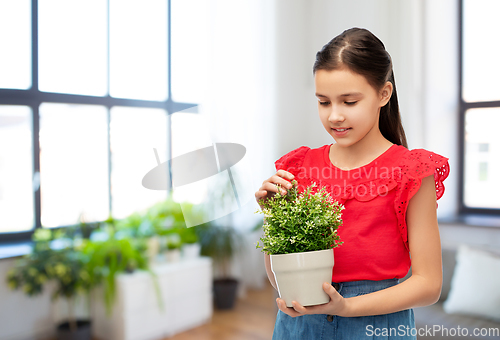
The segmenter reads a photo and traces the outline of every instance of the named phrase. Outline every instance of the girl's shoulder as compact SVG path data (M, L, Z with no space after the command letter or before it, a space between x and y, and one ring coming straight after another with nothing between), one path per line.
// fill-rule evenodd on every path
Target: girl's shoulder
M423 149L414 149L410 150L403 146L399 145L394 145L395 152L392 153L392 161L395 162L403 168L406 169L409 175L418 177L422 176L424 177L432 174L434 169L442 167L448 163L448 158L434 152Z
M422 179L428 176L434 175L434 179L436 184L436 189L437 199L441 198L444 192L444 187L443 182L448 177L450 169L448 161L448 158L434 152L424 149L416 149L410 150L402 146L398 145L392 161L395 167L397 176L401 181L405 182L405 187L409 192L410 199L418 189Z
M275 163L276 170L282 169L292 173L296 176L300 173L306 172L309 167L319 168L327 166L325 163L325 156L328 152L330 144L328 144L315 148L311 148L307 146L302 146L287 153L278 159Z
M290 172L296 175L296 174L302 166L304 162L305 156L312 150L317 150L306 146L302 146L287 153L279 158L275 163L276 170L282 169Z

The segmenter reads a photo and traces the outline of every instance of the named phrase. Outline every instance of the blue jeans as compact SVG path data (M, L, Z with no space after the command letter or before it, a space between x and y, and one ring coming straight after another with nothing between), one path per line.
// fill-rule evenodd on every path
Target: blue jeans
M322 314L305 315L293 318L280 311L278 311L272 340L324 340L329 339L350 340L373 339L381 340L384 339L416 339L416 333L413 310L409 309L393 313L380 315L356 317L350 317L330 316ZM338 292L345 298L352 297L369 293L384 289L398 284L399 279L390 279L379 281L357 281L334 284L339 286Z

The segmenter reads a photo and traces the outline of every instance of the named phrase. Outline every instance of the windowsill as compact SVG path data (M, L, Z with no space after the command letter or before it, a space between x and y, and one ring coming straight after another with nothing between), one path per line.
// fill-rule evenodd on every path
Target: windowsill
M5 243L0 243L0 260L22 256L27 254L31 251L32 241L28 240L29 241L24 241Z
M481 227L496 228L500 228L500 215L490 215L468 214L461 214L463 215L458 215L448 218L439 218L438 220L439 224L450 224L462 226L467 227Z

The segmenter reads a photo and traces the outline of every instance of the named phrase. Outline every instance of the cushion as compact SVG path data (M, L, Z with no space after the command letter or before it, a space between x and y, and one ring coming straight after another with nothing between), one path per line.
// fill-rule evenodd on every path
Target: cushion
M472 248L466 245L460 245L457 251L456 260L457 264L452 278L450 291L446 300L443 305L444 312L479 316L498 321L500 321L500 257L485 251Z
M447 299L451 286L451 282L453 275L454 270L456 266L456 249L442 248L442 255L443 275L442 290L440 298L440 301L444 301Z
M443 312L443 302L437 302L435 304L423 307L419 307L413 308L415 319L416 327L419 332L418 336L418 340L469 340L473 339L480 340L488 340L492 339L499 340L498 331L500 327L500 323L486 319L482 317L478 317L458 314L450 314ZM488 334L483 333L480 337L474 335L475 333L492 329ZM456 335L452 332L460 330ZM432 329L432 332L425 330Z

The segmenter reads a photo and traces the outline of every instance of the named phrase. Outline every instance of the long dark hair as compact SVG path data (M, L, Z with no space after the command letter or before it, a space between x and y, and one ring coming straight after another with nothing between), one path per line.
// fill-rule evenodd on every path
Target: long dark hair
M382 41L369 31L361 28L350 28L334 38L319 51L316 55L316 60L313 67L313 75L318 70L334 70L346 67L350 70L365 77L370 85L377 90L381 90L387 81L391 82L393 86L393 91L389 101L380 111L379 124L379 128L383 136L388 140L395 144L402 145L408 149L407 142L400 115L393 69L392 64L392 60Z

